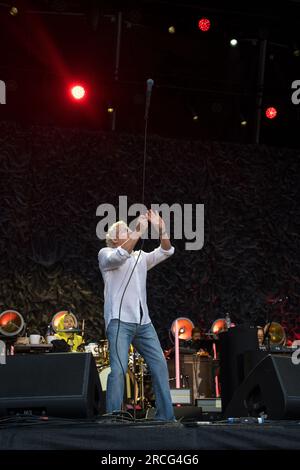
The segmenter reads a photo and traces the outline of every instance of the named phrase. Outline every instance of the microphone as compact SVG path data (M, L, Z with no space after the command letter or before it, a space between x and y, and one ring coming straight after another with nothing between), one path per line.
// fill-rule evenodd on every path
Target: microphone
M148 118L148 114L149 112L150 102L152 89L154 82L152 79L148 79L147 82L146 96L145 113L145 120L149 119Z

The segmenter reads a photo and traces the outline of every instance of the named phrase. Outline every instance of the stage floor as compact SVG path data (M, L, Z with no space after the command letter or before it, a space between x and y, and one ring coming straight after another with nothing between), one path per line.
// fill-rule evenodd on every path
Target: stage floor
M231 424L221 421L208 423L201 421L182 423L161 423L150 420L141 420L134 422L102 417L92 420L83 420L29 417L29 418L0 419L0 451L29 450L51 450L55 451L68 450L90 450L99 451L122 450L126 451L137 450L236 450L278 450L291 449L300 450L300 421L268 421L262 424L254 423Z

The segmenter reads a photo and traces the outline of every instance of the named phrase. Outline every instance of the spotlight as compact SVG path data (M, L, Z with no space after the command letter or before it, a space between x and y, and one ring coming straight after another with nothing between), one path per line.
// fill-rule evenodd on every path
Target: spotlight
M296 48L295 48L293 52L293 54L295 57L299 57L300 55L300 49Z
M241 124L242 127L245 127L247 125L247 121L246 120L242 120L240 124Z
M11 16L17 16L18 14L18 8L14 6L12 7L11 7L9 12Z
M107 112L109 113L113 113L114 112L114 108L110 106L107 108Z
M170 26L168 29L168 31L170 34L174 34L176 31L175 26Z
M211 23L209 19L207 18L201 18L198 22L198 27L202 32L206 32L210 29Z
M192 330L194 326L193 322L189 319L185 317L180 317L173 321L171 328L171 332L175 338L176 328L176 321L177 323L178 331L178 335L179 339L186 340L187 340L191 339L192 335Z
M272 119L276 118L277 114L277 109L274 107L268 107L265 112L265 114L268 119Z
M236 47L238 44L238 43L237 39L234 39L234 38L230 40L230 44L232 47Z
M199 119L199 116L196 114L193 115L193 120L196 121Z
M11 337L16 336L19 334L23 334L26 326L24 322L22 315L17 311L13 310L4 310L0 315L0 334L4 336Z
M79 101L83 99L85 97L86 93L86 92L85 88L81 85L77 84L78 85L72 85L70 89L71 96L72 96L74 100Z

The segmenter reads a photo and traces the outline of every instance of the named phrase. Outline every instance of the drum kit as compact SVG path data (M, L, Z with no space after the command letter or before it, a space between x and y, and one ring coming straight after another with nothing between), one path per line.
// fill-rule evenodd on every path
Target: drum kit
M90 353L94 356L99 375L100 380L103 391L106 391L107 385L107 379L109 374L111 370L109 366L109 357L108 340L100 340L98 343L94 342L87 344L84 348L85 352Z
M152 389L150 377L150 373L148 367L143 358L131 345L129 350L127 378L126 382L127 388L127 397L132 403L136 403L143 409L144 409L150 406L150 402L154 399Z
M125 378L126 382L126 393L128 401L131 403L135 402L137 404L143 409L148 406L151 399L151 393L149 385L150 382L148 368L142 356L131 345L129 350L128 359L128 367ZM109 354L108 340L101 340L98 342L93 342L85 345L85 352L90 353L94 356L100 380L101 386L103 391L107 391L107 383L108 377L111 371L110 365Z

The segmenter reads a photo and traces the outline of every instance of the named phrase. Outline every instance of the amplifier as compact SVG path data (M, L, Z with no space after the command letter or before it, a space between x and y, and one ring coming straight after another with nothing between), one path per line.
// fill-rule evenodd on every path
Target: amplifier
M191 405L192 403L192 396L191 389L187 388L180 388L178 389L170 389L172 404L182 404Z
M191 398L193 405L196 399L214 396L213 359L210 357L204 357L194 354L182 354L180 357L181 388L185 385L185 389L191 389ZM167 361L169 373L171 390L176 388L175 360L173 358Z
M201 407L203 412L210 412L221 413L222 409L221 398L205 398L203 399L196 399L196 406Z
M269 348L265 346L260 346L259 349L260 351L264 351L273 354L277 354L275 353L282 354L287 354L292 355L295 350L296 352L297 348L298 347L289 347L277 345L271 345L270 348Z

